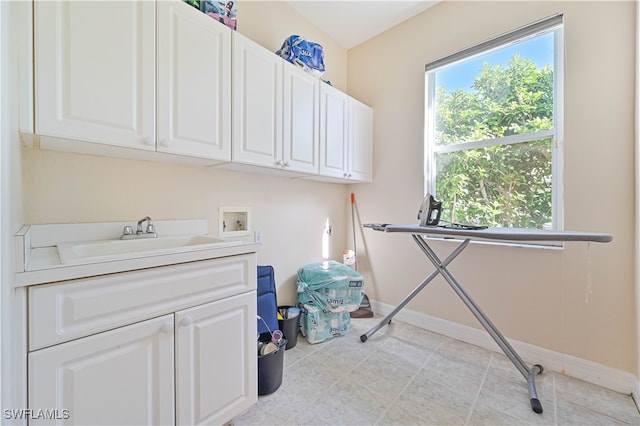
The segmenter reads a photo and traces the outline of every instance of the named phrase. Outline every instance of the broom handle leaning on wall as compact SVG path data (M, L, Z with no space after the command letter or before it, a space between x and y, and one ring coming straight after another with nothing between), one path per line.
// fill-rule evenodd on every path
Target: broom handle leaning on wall
M351 209L352 223L353 239L354 255L355 257L354 268L357 272L358 270L358 265L357 267L358 262L356 246L356 230L355 215L354 211L355 207L355 197L354 193L351 193Z

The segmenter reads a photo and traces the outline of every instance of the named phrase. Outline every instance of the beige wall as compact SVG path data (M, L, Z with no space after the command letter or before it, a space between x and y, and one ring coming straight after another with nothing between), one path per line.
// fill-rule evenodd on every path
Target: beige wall
M354 186L362 222L413 222L423 191L423 160L424 64L558 12L564 13L566 46L565 103L564 189L566 229L609 232L614 236L613 244L567 244L564 250L472 245L452 264L451 269L506 337L634 373L637 365L636 319L634 284L634 126L635 2L482 2L444 1L422 14L349 51L348 86L351 94L375 108L374 184ZM395 306L432 269L409 237L363 231L359 264L367 280L368 291L373 298ZM408 305L408 309L476 327L480 326L440 277ZM435 243L438 252L444 256L455 246L452 242Z
M345 240L349 200L346 186L264 175L241 173L210 168L24 149L23 153L24 181L24 224L88 222L133 221L149 214L154 220L204 218L208 220L210 233L218 234L218 207L223 206L245 206L251 208L254 229L261 229L264 242L258 257L259 264L271 264L275 267L279 302L288 305L295 301L295 276L298 266L322 260L322 235L326 220L330 219L334 233L330 240L331 258L341 261ZM330 48L326 58L327 76L344 88L346 84L346 52L282 2L252 2L243 0L239 4L239 31L275 52L288 34L301 34Z

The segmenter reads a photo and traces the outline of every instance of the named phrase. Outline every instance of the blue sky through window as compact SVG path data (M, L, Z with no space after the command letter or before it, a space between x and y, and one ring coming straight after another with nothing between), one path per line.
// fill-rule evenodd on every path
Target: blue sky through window
M502 63L504 68L515 54L520 53L521 58L529 58L540 68L550 64L553 68L553 42L554 44L553 32L552 32L500 49L496 51L457 63L437 71L436 76L436 87L444 87L447 92L451 92L458 89L469 91L473 83L474 79L479 73L485 61L492 66Z

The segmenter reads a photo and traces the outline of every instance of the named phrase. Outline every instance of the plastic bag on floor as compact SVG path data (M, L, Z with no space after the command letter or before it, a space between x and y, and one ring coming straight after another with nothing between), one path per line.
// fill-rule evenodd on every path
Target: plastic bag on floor
M348 332L351 320L349 312L342 312L336 313L326 312L316 306L308 305L301 305L300 329L303 335L309 343L313 344L322 342L326 340L345 335Z
M315 306L324 311L333 313L344 312L351 312L357 310L362 302L363 294L364 280L361 274L350 267L335 261L325 261L302 266L297 270L298 304Z

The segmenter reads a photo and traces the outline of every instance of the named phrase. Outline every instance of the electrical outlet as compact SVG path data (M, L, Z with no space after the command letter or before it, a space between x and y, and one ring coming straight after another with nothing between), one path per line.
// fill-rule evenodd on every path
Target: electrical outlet
M256 230L255 233L255 243L262 245L263 243L262 235L262 231L260 230Z

